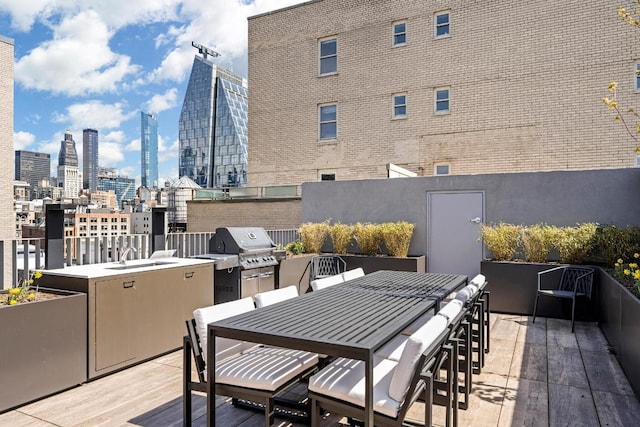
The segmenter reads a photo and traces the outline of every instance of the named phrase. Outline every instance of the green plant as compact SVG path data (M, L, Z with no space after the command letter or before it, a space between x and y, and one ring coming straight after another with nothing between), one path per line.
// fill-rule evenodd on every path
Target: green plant
M500 223L496 225L481 225L481 238L491 253L494 261L499 261L512 260L515 254L521 239L521 226L504 223Z
M415 225L404 221L401 222L381 224L382 239L390 256L403 257L407 256Z
M543 263L548 261L549 254L557 237L558 231L557 227L544 224L537 224L522 228L522 233L521 240L526 261Z
M617 277L620 281L624 281L630 278L633 282L637 292L640 293L640 269L638 265L638 261L640 258L640 253L634 253L633 257L636 261L632 263L624 263L623 259L618 259L614 264L615 273Z
M381 226L369 223L357 223L354 227L354 236L362 254L367 255L376 255L379 249L380 244L382 240Z
M333 249L334 253L339 254L346 254L347 248L349 244L353 238L354 228L353 226L339 223L334 223L330 229L330 233L333 245Z
M577 264L582 264L591 251L593 247L597 228L597 224L593 223L584 223L574 227L565 227L559 228L558 234L554 246L557 248L560 262L564 263Z
M42 276L42 271L35 271L30 274L28 279L21 280L18 286L9 290L6 297L2 302L3 305L16 305L20 303L34 301L38 292L38 289L36 285L35 293L32 289L34 282Z
M284 248L287 252L294 255L298 255L303 253L304 251L304 246L302 242L298 240L297 240L287 244Z
M323 245L329 233L330 228L329 219L320 223L305 223L300 226L299 231L300 237L306 252L311 253L320 253Z

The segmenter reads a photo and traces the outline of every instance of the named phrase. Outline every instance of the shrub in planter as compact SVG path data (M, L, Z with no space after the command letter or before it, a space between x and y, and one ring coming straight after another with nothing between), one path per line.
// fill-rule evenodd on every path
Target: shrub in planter
M371 256L377 254L380 245L382 241L382 234L380 225L368 223L357 223L354 227L354 236L362 254Z
M401 222L381 224L382 239L390 256L399 257L406 257L408 253L410 242L414 231L415 225L404 221Z
M592 250L597 227L596 223L579 224L577 227L565 227L559 228L556 241L554 245L557 249L561 263L574 264L582 264Z
M304 246L302 242L298 240L297 240L287 244L284 249L289 253L293 255L298 255L303 253L304 251Z
M334 223L330 229L330 233L333 245L333 249L334 253L339 254L346 254L348 246L353 238L354 228L353 226L340 223Z
M610 266L617 262L618 259L631 259L635 253L640 253L640 227L632 226L625 228L620 228L614 225L606 225L598 227L594 240L594 251L606 265Z
M522 229L522 234L521 239L526 262L543 263L548 261L549 254L558 236L558 228L554 226L550 226L545 224L536 224Z
M481 238L491 253L494 261L505 261L512 260L515 254L521 239L521 226L504 223L500 223L496 225L482 225L481 230Z
M329 220L319 223L305 223L300 226L299 232L302 243L306 252L311 253L320 253L323 245L329 233L330 227Z

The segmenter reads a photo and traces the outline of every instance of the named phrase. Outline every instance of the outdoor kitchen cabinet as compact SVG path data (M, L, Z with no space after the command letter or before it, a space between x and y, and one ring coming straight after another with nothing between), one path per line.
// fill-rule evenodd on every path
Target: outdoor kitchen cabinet
M193 317L193 310L213 304L213 263L200 261L199 265L192 261L183 263L177 261L175 266L113 273L101 275L99 270L89 277L63 276L63 270L57 270L55 275L43 272L42 283L49 287L76 290L87 294L87 355L88 378L92 379L180 348L185 331L185 321Z

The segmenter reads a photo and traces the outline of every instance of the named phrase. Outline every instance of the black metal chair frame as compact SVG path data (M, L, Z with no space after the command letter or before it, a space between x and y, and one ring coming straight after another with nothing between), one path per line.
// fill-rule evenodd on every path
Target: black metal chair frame
M226 384L216 383L215 394L232 397L232 402L234 406L265 412L266 427L273 425L275 414L298 422L309 423L310 415L309 402L302 404L278 396L298 382L306 380L317 370L315 366L297 375L273 391L243 387ZM183 339L183 426L192 426L192 391L207 393L207 385L205 372L206 366L202 353L199 337L196 331L194 319L186 320L188 334ZM198 381L193 381L191 373L192 367L192 356L195 361Z
M575 313L576 299L583 296L591 299L593 285L594 269L590 267L578 266L561 266L538 272L537 283L537 291L533 314L533 323L535 323L536 316L539 297L542 295L559 298L572 299L571 328L571 332L574 333ZM543 276L559 270L563 270L560 280L556 288L542 288ZM560 291L554 294L553 291Z
M316 279L340 274L346 271L346 261L339 256L335 255L317 255L312 257L302 274L299 280L299 287L307 271L309 270L309 284Z
M396 418L374 411L374 425L383 427L400 426L406 425L405 418L410 407L415 401L424 399L425 405L425 426L433 425L432 412L432 404L438 404L446 407L446 425L457 427L458 421L458 388L454 379L458 379L458 350L459 346L456 338L452 338L451 329L447 328L429 348L421 355L411 381L410 386ZM311 399L312 425L316 425L321 415L321 410L338 413L347 417L352 425L362 424L359 420L364 418L365 408L333 397L309 391L309 395ZM440 370L445 370L447 378L441 379Z

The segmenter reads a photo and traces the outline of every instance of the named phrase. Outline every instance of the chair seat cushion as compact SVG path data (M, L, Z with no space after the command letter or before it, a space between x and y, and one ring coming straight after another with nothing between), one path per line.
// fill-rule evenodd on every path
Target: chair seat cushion
M574 292L573 291L561 290L545 290L539 290L539 292L543 294L557 297L568 298L573 298L574 295L579 296L585 296L585 294L579 292L574 294Z
M301 351L285 349L274 347L259 347L235 357L230 358L216 365L216 382L236 386L262 390L274 391L290 380L318 363L318 358L315 354Z
M398 362L399 361L409 336L401 334L392 339L375 353L375 356L387 359Z
M365 394L365 362L350 359L338 358L309 379L309 390L321 394L359 406L364 408ZM375 411L393 418L397 417L400 406L400 403L389 396L389 387L394 370L397 366L397 362L375 356L374 361L374 394L373 399Z

